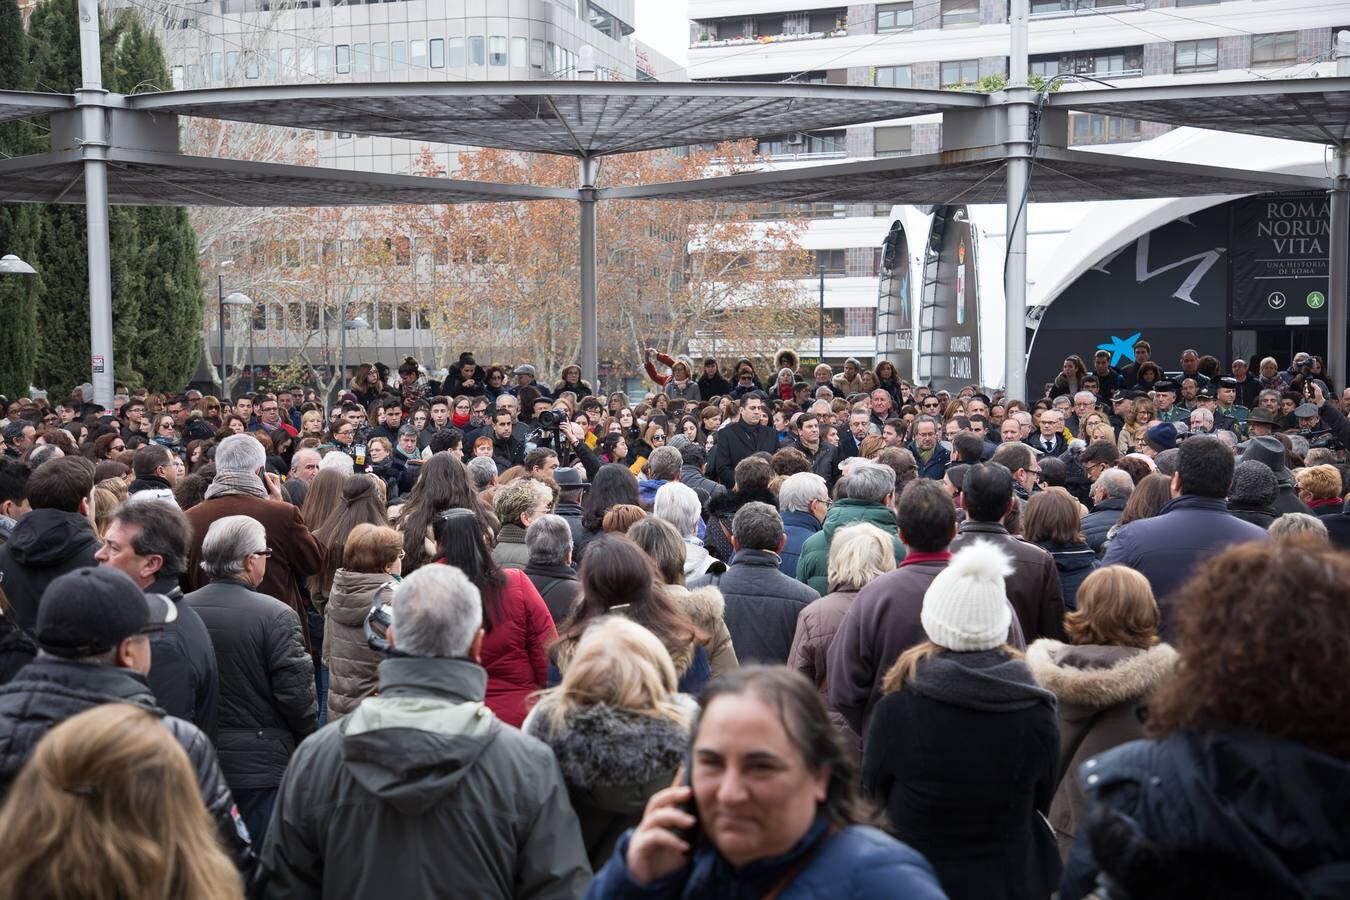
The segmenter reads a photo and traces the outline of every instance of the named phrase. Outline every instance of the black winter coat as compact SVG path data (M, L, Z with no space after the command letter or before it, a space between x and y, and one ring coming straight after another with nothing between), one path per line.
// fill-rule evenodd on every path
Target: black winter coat
M705 375L696 380L702 401L709 401L715 396L727 396L731 391L732 383L719 373L711 377Z
M216 743L222 768L233 791L258 790L276 787L297 744L317 728L317 710L313 662L304 647L298 615L278 599L255 592L249 584L233 579L214 579L209 585L189 594L183 602L201 617L214 645L220 674L220 710Z
M8 683L20 669L32 661L36 654L37 648L31 636L21 628L17 626L9 616L0 616L0 684Z
M1100 565L1095 553L1088 544L1081 542L1070 544L1053 544L1049 542L1040 542L1039 546L1050 554L1054 561L1062 589L1065 612L1076 610L1076 592L1083 581Z
M31 633L35 631L39 601L48 584L57 577L79 568L97 566L94 555L99 545L91 524L83 515L52 509L35 509L20 519L13 529L7 542L0 547L0 574L3 578L3 589L9 601L16 624Z
M42 737L52 728L71 717L101 704L116 702L134 705L158 715L186 752L196 774L202 797L225 847L248 883L254 879L257 865L245 828L237 817L234 798L218 764L215 751L204 733L190 722L163 714L143 675L130 669L50 658L39 659L20 670L12 682L0 688L0 795L6 793Z
M723 574L701 576L690 581L688 587L692 590L709 585L716 586L722 593L725 603L724 617L737 657L742 663L761 662L768 664L782 664L787 662L795 634L798 615L808 604L819 597L816 591L779 571L780 557L775 553L763 550L743 549L733 557L731 567Z
M531 562L524 567L523 571L533 584L547 606L556 626L565 619L581 592L576 571L569 566L564 564L550 565L539 564Z
M160 706L170 715L187 720L201 728L214 743L217 738L220 687L218 666L214 646L206 626L196 611L182 602L184 596L176 577L170 576L157 580L145 592L163 594L174 602L178 611L178 618L151 637L152 664L147 680Z
M1060 894L1061 900L1080 900L1093 888L1099 873L1107 873L1125 890L1108 896L1175 900L1198 897L1222 897L1234 900L1328 900L1350 896L1350 763L1290 741L1249 732L1202 735L1182 731L1159 741L1137 741L1115 748L1083 764L1077 774L1092 806L1088 822L1080 831L1067 863Z
M1108 498L1097 503L1093 508L1081 521L1081 529L1088 545L1099 557L1102 553L1111 527L1119 521L1127 501L1119 498Z
M950 900L1047 900L1058 882L1061 864L1053 833L1045 819L1054 793L1059 747L1054 696L1036 684L1026 666L996 650L973 653L945 653L920 664L917 677L900 692L888 694L874 708L867 728L862 777L865 793L884 803L896 837L924 855L935 869Z
M1272 506L1263 506L1259 507L1230 500L1228 504L1228 510L1234 517L1258 526L1263 529L1268 529L1270 525L1279 515Z
M740 461L760 451L772 454L779 450L776 431L770 426L751 426L741 422L736 422L719 429L706 468L707 475L730 489L735 485L734 469Z

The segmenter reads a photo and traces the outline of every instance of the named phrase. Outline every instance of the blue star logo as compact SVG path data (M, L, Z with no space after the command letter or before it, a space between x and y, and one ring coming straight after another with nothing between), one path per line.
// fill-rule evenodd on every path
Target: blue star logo
M1112 354L1110 365L1114 367L1118 366L1122 357L1132 363L1135 361L1133 346L1140 339L1142 332L1137 332L1126 338L1122 338L1112 335L1109 343L1098 344L1096 349L1107 351Z

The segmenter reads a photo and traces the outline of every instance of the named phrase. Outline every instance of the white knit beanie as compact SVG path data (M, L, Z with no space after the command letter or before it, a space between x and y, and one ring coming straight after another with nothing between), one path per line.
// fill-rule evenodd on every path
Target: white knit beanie
M1012 613L1006 594L1005 577L1012 573L1011 559L991 542L977 541L955 552L947 567L936 576L924 596L920 621L930 640L948 650L960 652L982 651L996 648L1007 642Z

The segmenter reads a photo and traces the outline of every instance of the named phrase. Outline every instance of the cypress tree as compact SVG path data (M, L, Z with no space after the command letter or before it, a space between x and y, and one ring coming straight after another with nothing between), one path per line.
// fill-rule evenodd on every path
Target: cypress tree
M0 392L8 397L25 396L32 382L37 338L37 307L42 295L43 284L40 276L0 275ZM27 41L17 3L0 2L0 85L9 90L32 90ZM2 204L0 208L0 254L13 253L31 264L35 262L41 223L40 210L32 204ZM0 124L0 153L12 157L36 153L41 149L29 122L18 121Z

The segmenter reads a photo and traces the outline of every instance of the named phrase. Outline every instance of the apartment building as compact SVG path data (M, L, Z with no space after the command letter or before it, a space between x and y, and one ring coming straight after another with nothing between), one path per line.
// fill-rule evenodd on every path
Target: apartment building
M772 81L923 88L976 89L996 86L1008 75L1008 0L913 0L825 5L793 0L690 0L689 77L699 80ZM1031 0L1030 74L1047 79L1074 74L1110 84L1133 85L1165 82L1306 77L1334 72L1330 57L1334 32L1350 24L1350 6L1340 0ZM879 249L890 223L903 212L883 205L817 204L803 211L812 220L805 240L826 273L824 305L837 333L824 341L827 362L874 350ZM822 161L930 153L939 150L941 126L935 116L838 130L761 136L760 150L786 166L817 164ZM1068 139L1071 146L1148 142L1164 135L1166 127L1131 119L1073 114ZM803 346L805 355L815 355L815 341Z

